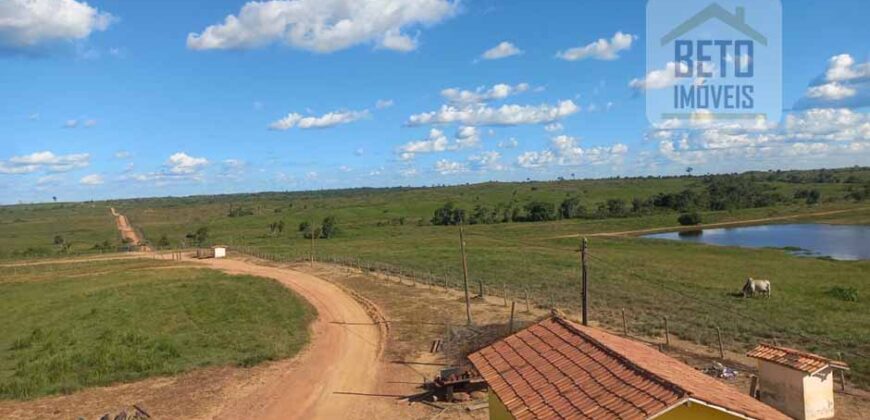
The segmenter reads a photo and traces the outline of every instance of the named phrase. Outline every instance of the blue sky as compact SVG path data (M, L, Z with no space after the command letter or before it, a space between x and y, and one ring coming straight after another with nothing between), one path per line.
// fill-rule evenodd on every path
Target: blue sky
M645 58L645 1L554 1L526 2L422 0L325 1L299 0L252 3L224 0L148 1L0 0L0 203L151 196L375 186L451 184L495 180L678 174L690 166L698 173L760 169L834 167L870 163L870 63L870 27L865 23L870 7L866 1L787 1L783 6L783 121L760 129L726 130L698 126L686 131L651 125L645 118L645 92L636 81L648 80ZM51 10L68 10L65 21Z

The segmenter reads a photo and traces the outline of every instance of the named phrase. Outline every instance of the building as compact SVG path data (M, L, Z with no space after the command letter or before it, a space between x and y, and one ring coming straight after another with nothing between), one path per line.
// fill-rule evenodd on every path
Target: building
M225 246L216 246L212 247L213 250L213 254L214 258L224 258L226 257L227 247Z
M469 359L489 385L490 419L571 419L578 418L601 419L613 418L710 419L788 419L785 415L752 397L642 343L610 334L601 330L576 324L555 315L469 355Z
M777 408L792 417L804 420L831 418L835 415L833 393L833 375L834 369L848 370L848 366L841 362L831 360L821 356L788 348L764 344L760 344L746 355L758 360L759 394L761 400Z

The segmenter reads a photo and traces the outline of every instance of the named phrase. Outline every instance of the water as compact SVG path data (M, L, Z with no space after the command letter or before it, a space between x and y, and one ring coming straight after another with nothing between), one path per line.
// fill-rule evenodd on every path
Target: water
M824 256L839 260L870 260L870 226L850 225L802 224L770 225L709 229L687 232L673 232L645 235L646 238L668 239L717 245L756 248L786 248L796 255L807 256Z

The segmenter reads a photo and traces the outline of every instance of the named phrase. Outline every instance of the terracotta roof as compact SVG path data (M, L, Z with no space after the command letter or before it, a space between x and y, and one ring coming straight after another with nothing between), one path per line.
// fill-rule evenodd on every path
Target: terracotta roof
M584 327L558 317L544 320L478 351L468 357L515 418L650 418L691 398L750 418L769 419L787 419L785 415L737 390L642 343L616 336L594 328Z
M760 344L748 353L747 356L775 363L801 371L808 373L814 373L829 366L841 369L848 369L848 365L843 362L831 360L822 356L793 349L766 344Z

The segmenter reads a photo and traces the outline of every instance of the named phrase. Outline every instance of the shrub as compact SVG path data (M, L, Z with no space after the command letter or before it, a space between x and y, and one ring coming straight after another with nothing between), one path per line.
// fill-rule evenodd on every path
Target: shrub
M686 226L697 225L701 223L702 221L700 214L696 212L692 212L690 213L685 213L679 216L678 221L681 225Z
M857 289L850 287L841 287L837 286L829 289L827 293L828 295L843 301L856 302L858 301L858 293Z

